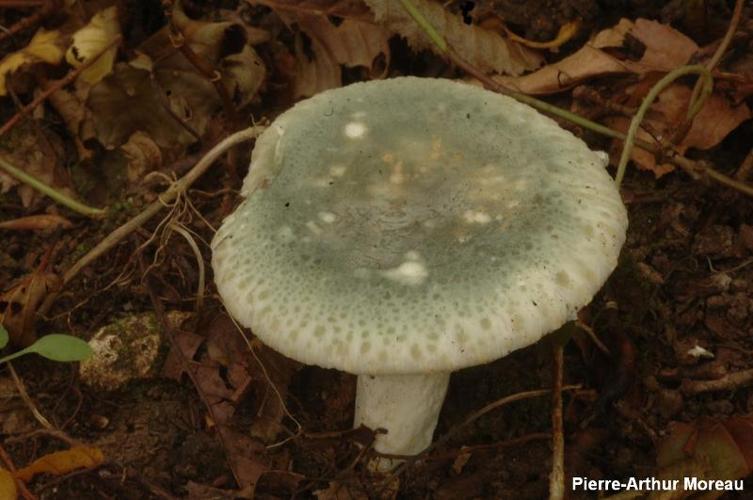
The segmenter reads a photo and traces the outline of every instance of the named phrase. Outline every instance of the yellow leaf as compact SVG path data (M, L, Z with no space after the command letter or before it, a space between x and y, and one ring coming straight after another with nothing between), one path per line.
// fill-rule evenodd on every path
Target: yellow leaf
M50 64L56 64L60 62L63 55L63 51L57 44L60 40L60 33L57 31L47 31L41 28L36 33L28 45L23 51L27 54Z
M74 67L79 67L102 52L114 39L120 35L120 29L117 19L117 8L113 6L99 12L93 16L89 23L73 35L73 41L66 54L66 61ZM111 73L118 47L113 46L100 56L96 62L81 73L80 78L91 85L95 84Z
M11 473L4 469L0 468L0 499L12 500L17 498L17 489L15 481Z
M26 467L18 470L15 475L19 479L25 482L30 481L36 474L43 473L49 473L55 475L59 475L66 474L77 469L86 468L92 468L101 464L104 460L104 456L100 448L81 446L77 446L65 451L51 453L36 460Z
M6 80L6 76L14 72L23 65L38 62L43 62L51 64L58 64L61 60L63 56L62 49L57 45L60 40L60 33L57 31L47 31L40 28L35 34L27 46L20 50L5 56L0 62L0 96L7 95Z

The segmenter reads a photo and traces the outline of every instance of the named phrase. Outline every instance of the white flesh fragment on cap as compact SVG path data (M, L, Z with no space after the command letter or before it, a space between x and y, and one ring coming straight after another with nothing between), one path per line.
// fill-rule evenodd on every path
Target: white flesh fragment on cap
M229 312L273 349L302 362L362 374L387 375L451 371L488 362L531 344L563 324L591 300L616 265L627 227L626 212L614 183L605 170L605 156L589 150L583 142L531 108L506 97L454 81L407 77L352 85L318 94L281 115L257 141L243 191L246 201L225 222L213 241L213 265L217 287Z
M387 434L379 436L374 445L375 450L381 453L397 455L416 455L431 444L433 434L446 392L450 375L449 371L440 373L409 375L359 375L358 379L354 426L364 425L372 429L385 429ZM372 463L373 467L381 471L389 471L401 461L395 459L381 458Z

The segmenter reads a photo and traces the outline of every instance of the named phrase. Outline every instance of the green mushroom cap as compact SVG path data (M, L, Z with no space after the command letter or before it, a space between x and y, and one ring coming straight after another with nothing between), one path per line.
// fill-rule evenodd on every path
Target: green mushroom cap
M467 84L441 79L405 77L350 85L318 94L281 114L257 141L243 191L246 199L224 222L213 241L213 266L217 287L229 312L270 347L301 362L363 374L405 374L454 370L487 362L531 344L563 324L592 299L616 265L627 227L626 211L614 183L605 170L606 156L589 150L582 141L530 107L509 98Z

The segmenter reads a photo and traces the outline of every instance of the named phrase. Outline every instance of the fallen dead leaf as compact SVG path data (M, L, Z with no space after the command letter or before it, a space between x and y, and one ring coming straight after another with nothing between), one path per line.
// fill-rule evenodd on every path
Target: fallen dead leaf
M67 450L48 454L36 460L29 465L19 470L15 473L15 477L25 482L29 481L36 475L42 473L47 473L59 476L83 468L93 468L99 466L104 460L104 455L100 449L95 447L80 446L76 446Z
M27 46L20 50L12 53L4 57L0 62L0 97L7 94L6 80L7 76L15 72L23 66L41 62L51 64L58 64L63 58L63 51L60 46L62 43L62 37L59 31L50 31L40 28L31 39Z
M31 175L48 185L74 198L75 194L71 188L71 183L67 171L64 167L65 148L59 136L52 131L41 127L34 127L30 121L16 127L0 141L0 153L9 163ZM3 192L7 192L12 188L17 186L18 195L24 207L29 207L39 200L43 199L43 195L28 185L20 183L15 179L0 171L0 187Z
M150 136L141 131L135 131L129 138L127 142L120 147L127 160L126 172L128 179L131 183L137 183L141 181L147 173L157 169L162 165L162 155L159 146L152 140Z
M313 493L317 500L366 500L370 497L360 489L355 491L349 484L338 481L331 481L326 489L315 490Z
M341 74L341 64L350 67L362 66L369 69L373 78L383 78L389 65L390 53L388 42L389 34L380 26L358 20L346 19L337 27L325 16L302 15L296 18L298 26L311 40L311 47L314 57L310 60L302 49L300 37L296 46L296 58L298 67L293 94L294 99L311 96L324 90L342 85ZM377 69L376 63L380 55L385 60L381 69Z
M265 449L264 445L260 442L243 434L237 433L226 427L222 426L217 430L222 434L223 442L225 443L228 459L242 489L250 488L253 491L262 475L271 470L268 461L264 455Z
M751 111L745 103L734 105L724 95L712 94L706 101L702 109L694 119L690 130L676 149L681 155L691 148L707 150L718 145L731 132L751 117ZM653 143L671 134L684 123L687 107L692 91L688 86L681 84L673 84L664 90L658 97L650 109L650 114L643 120L642 127L637 134L637 138ZM631 158L639 168L652 171L657 178L675 170L674 164L666 163L657 164L654 154L635 146L631 153ZM626 133L630 123L629 118L622 116L611 116L604 119L606 125ZM615 141L613 156L618 157L622 142Z
M16 499L18 494L15 480L12 474L7 470L3 468L0 468L0 498L10 500Z
M73 41L66 54L66 62L75 67L80 67L92 58L97 56L120 35L120 30L117 7L111 6L97 13L92 17L88 24L73 34ZM108 49L90 66L79 74L80 79L90 85L95 84L111 73L118 48L114 46Z
M198 139L181 124L181 120L200 135L210 116L219 104L214 87L200 76L192 72L171 71L161 76L170 84L169 91L174 98L168 101L167 90L160 87L155 76L146 70L135 68L127 63L117 63L112 73L92 88L87 103L97 138L107 149L113 149L125 144L134 133L139 132L146 134L164 150L180 149Z
M413 4L448 43L456 51L466 60L486 72L515 75L537 68L543 63L543 58L540 54L513 41L504 38L497 33L477 26L465 24L462 19L446 10L441 4L427 0L414 0ZM405 37L414 50L428 49L436 52L438 50L398 0L364 0L375 14L375 20L394 33Z
M69 229L74 225L64 217L52 214L40 214L38 215L33 215L0 222L0 229L13 230L51 231L58 229Z
M62 284L60 277L53 273L38 270L21 279L13 286L0 296L0 321L7 329L12 343L19 347L26 347L30 345L36 340L35 325L35 317L37 309L46 296L52 291L58 290Z
M651 20L639 19L634 23L623 18L618 24L599 33L576 52L533 73L518 78L498 76L494 78L504 85L527 94L549 94L566 90L587 79L611 74L630 73L643 74L654 71L666 72L687 63L698 48L694 42L681 33L668 26ZM619 57L607 50L621 48L628 35L643 43L645 49L640 59L636 61Z

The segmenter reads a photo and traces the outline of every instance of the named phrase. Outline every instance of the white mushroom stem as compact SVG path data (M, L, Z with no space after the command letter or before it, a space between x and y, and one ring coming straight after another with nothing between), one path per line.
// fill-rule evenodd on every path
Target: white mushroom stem
M379 453L402 455L416 455L430 445L449 382L450 372L436 372L438 373L407 375L358 375L354 427L364 425L372 429L385 429L388 433L378 435L374 447ZM383 460L374 465L378 470L387 471L398 465L400 460Z

